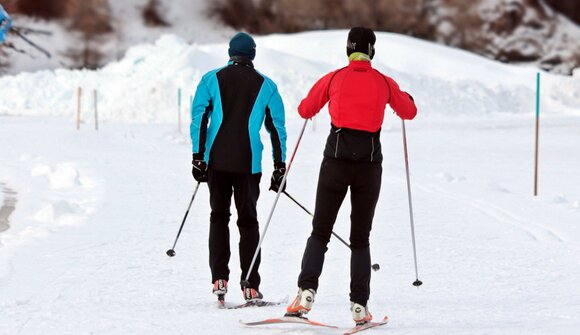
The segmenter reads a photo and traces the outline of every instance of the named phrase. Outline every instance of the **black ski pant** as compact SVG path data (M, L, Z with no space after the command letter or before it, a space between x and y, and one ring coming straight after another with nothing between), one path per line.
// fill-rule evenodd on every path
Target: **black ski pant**
M318 183L312 233L308 240L302 261L301 271L297 284L303 289L318 289L318 281L322 271L324 261L324 257L341 204L349 188L351 196L351 223L350 238L351 250L350 271L351 275L350 292L351 301L366 306L370 293L371 262L369 244L369 237L376 206L380 192L382 169L381 163L359 162L343 160L325 157L321 165Z
M262 173L254 174L240 174L215 170L210 168L208 172L208 183L210 195L210 202L211 210L209 236L209 261L212 274L212 283L219 279L229 279L230 239L229 227L231 198L233 194L238 216L237 224L240 236L239 251L242 281L246 279L246 275L259 242L259 229L256 206L260 191L259 185ZM260 283L259 269L261 256L259 252L249 278L250 287L258 290Z

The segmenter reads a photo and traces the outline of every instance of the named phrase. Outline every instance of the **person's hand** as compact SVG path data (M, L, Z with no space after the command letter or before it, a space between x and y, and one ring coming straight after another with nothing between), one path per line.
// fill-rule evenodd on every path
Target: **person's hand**
M274 170L272 174L271 180L271 184L269 190L271 190L277 193L278 193L281 184L283 179L286 172L286 164L283 162L279 162L274 164ZM284 192L286 188L287 184L287 179L282 190L282 192Z
M208 181L207 164L199 155L194 154L193 156L192 165L192 174L194 178L197 182L206 182Z

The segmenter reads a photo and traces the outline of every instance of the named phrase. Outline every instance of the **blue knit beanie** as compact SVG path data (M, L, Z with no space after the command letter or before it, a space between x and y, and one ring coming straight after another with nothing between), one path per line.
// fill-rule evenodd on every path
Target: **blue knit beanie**
M255 58L255 52L256 45L252 37L245 33L242 32L238 33L230 40L228 53L230 57L239 56L245 57L251 60Z

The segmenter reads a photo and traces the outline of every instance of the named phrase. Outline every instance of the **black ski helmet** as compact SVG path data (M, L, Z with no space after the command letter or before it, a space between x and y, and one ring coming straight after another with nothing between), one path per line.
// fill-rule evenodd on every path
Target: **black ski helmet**
M371 29L363 27L353 27L349 32L347 42L347 46L346 50L348 56L355 52L360 52L368 55L371 59L374 57L375 51L374 46L376 41L376 37L374 33Z

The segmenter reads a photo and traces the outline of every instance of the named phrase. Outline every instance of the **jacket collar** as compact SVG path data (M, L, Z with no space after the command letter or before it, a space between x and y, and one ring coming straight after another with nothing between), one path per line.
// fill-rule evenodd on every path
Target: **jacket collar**
M358 68L368 68L368 69L372 68L371 63L367 61L359 60L353 60L349 61L349 67Z
M228 65L242 65L247 66L252 68L254 67L253 62L249 59L245 57L239 56L232 56L228 62Z

